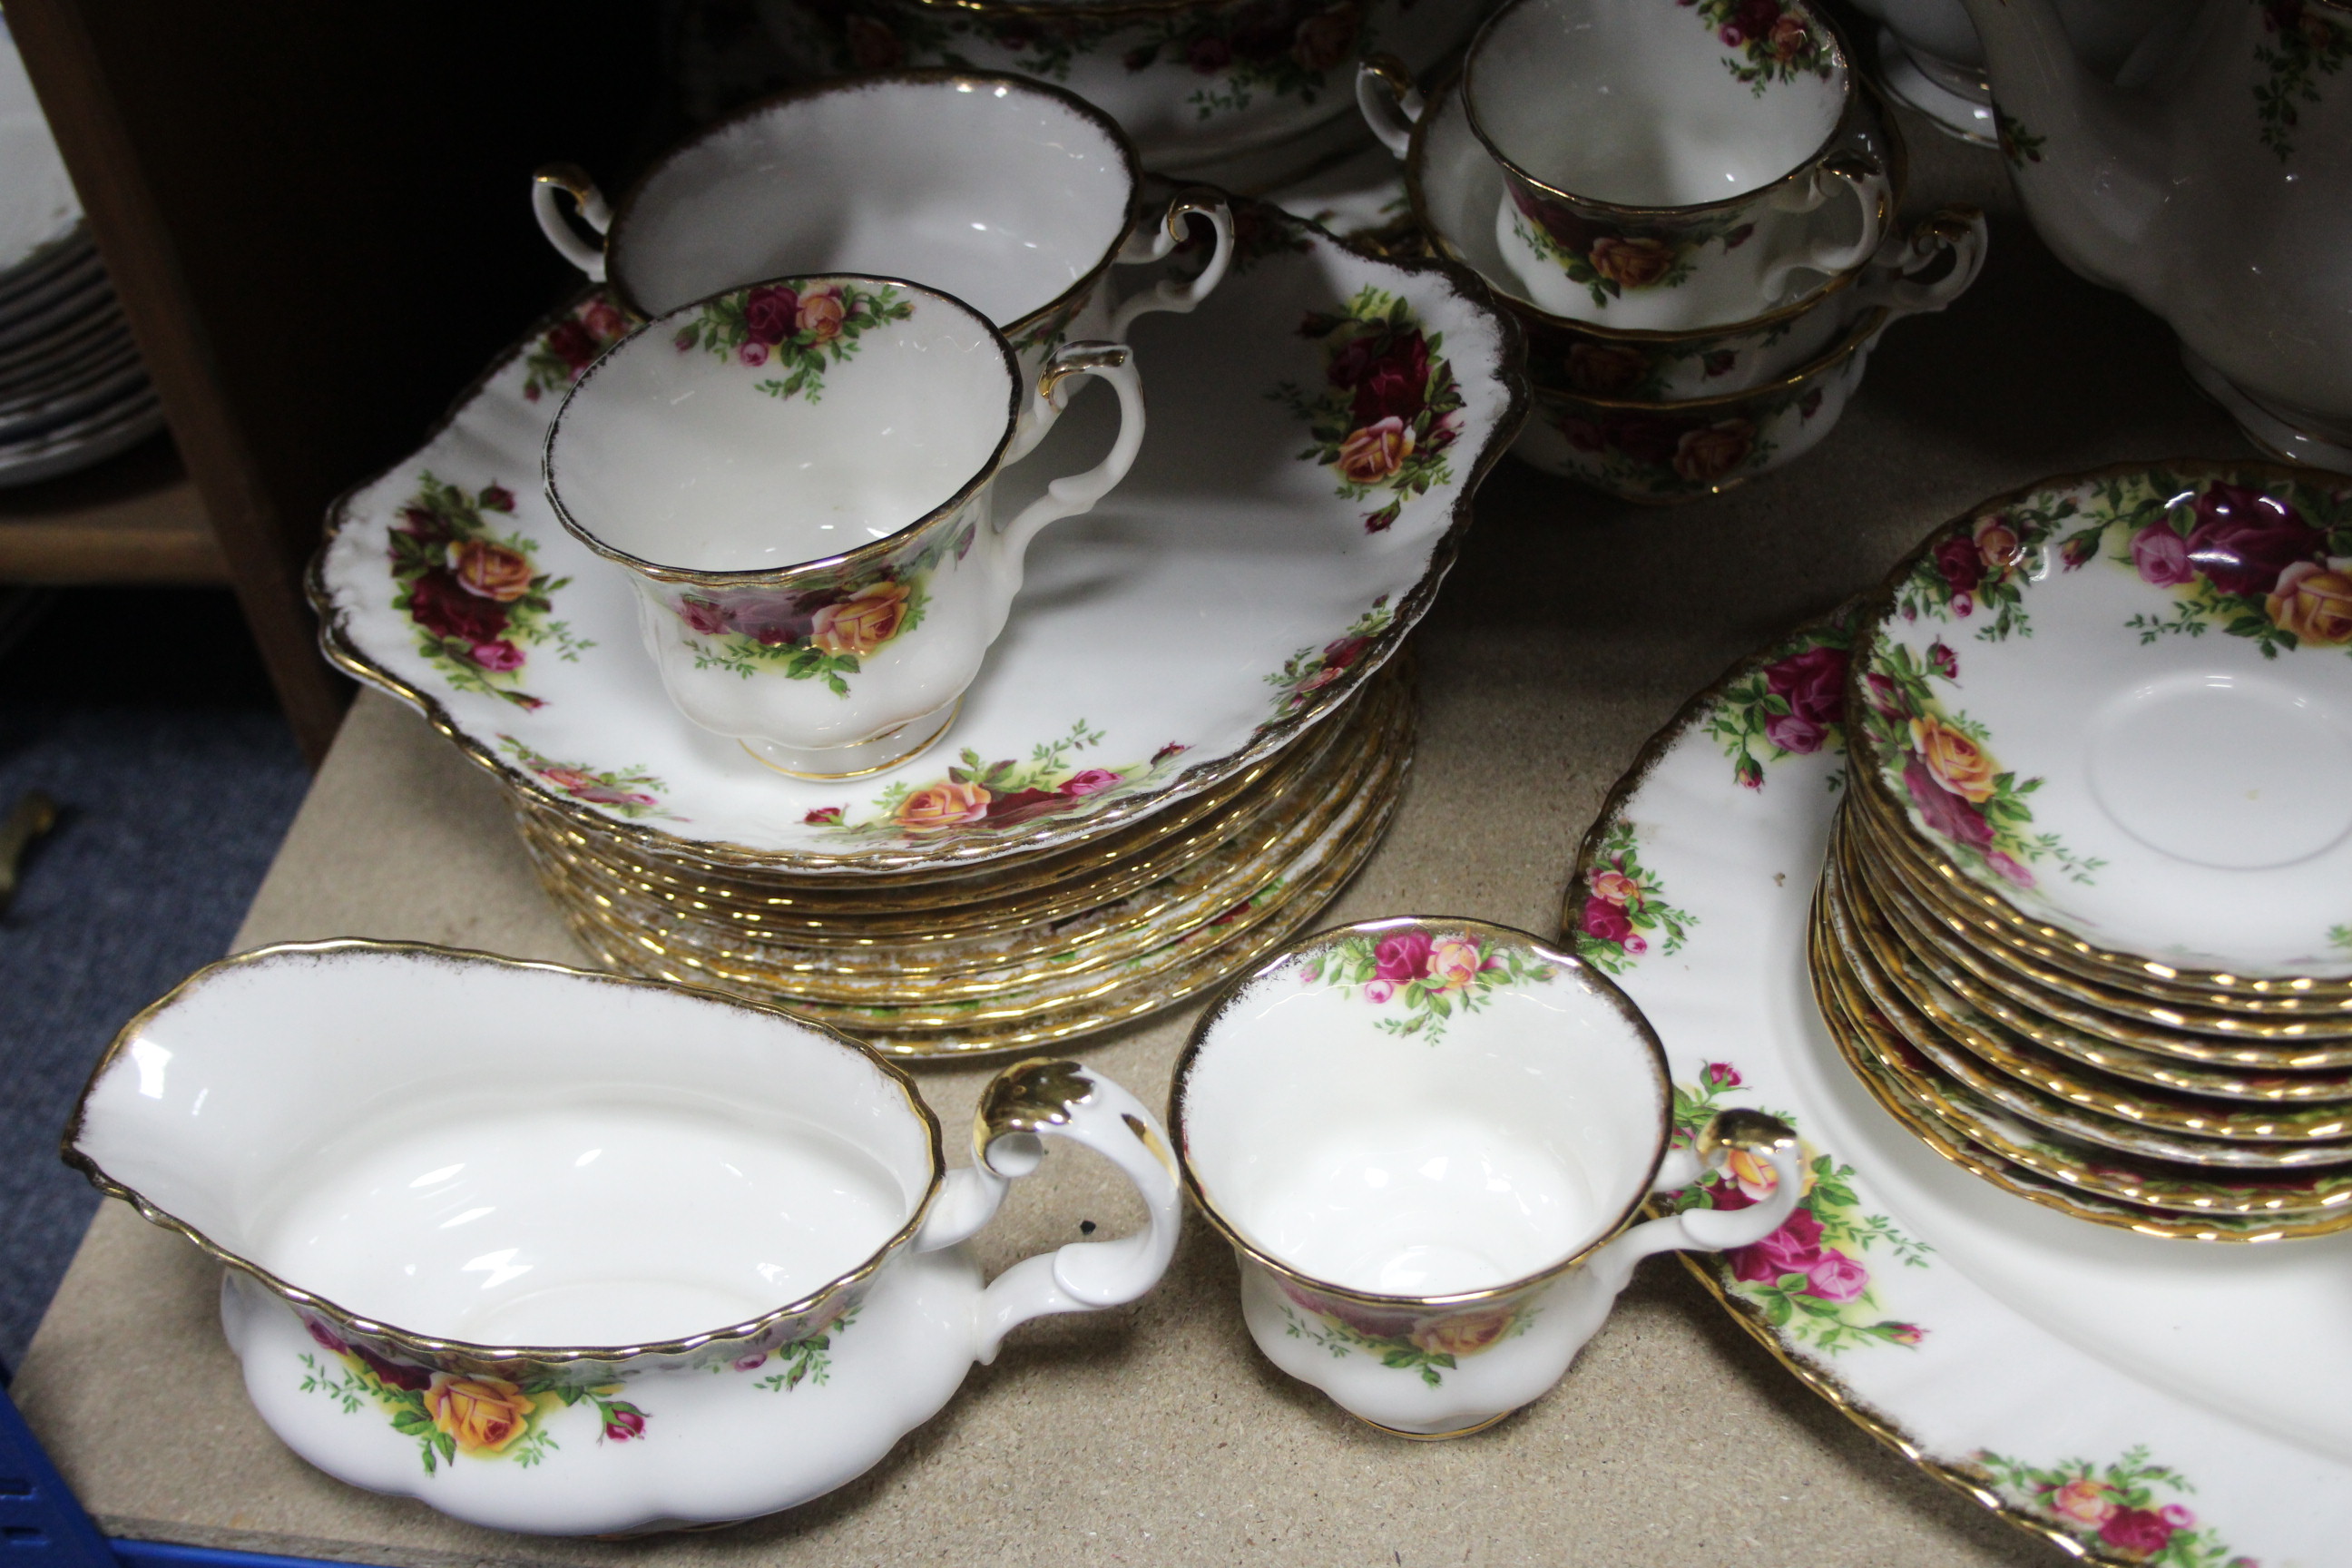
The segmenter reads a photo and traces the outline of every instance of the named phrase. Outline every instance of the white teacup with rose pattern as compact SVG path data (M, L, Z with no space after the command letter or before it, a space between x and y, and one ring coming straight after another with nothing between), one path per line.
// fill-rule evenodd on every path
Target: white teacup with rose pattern
M1675 1136L1664 1054L1637 1008L1596 970L1528 935L1474 920L1402 917L1347 926L1302 940L1228 989L1202 1017L1177 1064L1169 1118L1185 1184L1202 1214L1237 1249L1245 1322L1266 1357L1371 1425L1415 1438L1467 1435L1496 1422L1552 1387L1601 1322L1640 1258L1670 1249L1740 1247L1770 1236L1791 1214L1802 1189L1798 1142L1784 1125L1753 1111L1725 1111L1685 1144ZM1744 1210L1694 1208L1641 1225L1634 1221L1652 1194L1691 1188L1718 1157L1741 1168L1770 1194Z
M627 574L639 596L640 628L671 700L694 723L740 740L755 757L796 776L841 777L873 772L914 754L943 732L1008 616L1029 542L1046 522L1086 511L1124 477L1142 440L1144 419L1139 381L1124 345L1078 342L1054 350L1033 385L1003 336L963 301L898 279L832 275L771 280L674 310L622 340L575 382L547 435L543 463L548 497L567 531ZM1077 374L1101 376L1118 393L1122 419L1110 453L1092 470L1061 479L1012 520L992 516L993 480L1021 452L1015 426L1043 427Z

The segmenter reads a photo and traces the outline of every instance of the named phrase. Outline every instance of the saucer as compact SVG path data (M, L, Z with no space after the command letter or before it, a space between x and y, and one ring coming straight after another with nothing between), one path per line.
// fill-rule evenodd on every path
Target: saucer
M1859 784L1897 814L1924 859L2013 911L2012 924L2047 924L2108 951L2234 976L2352 977L2352 578L2333 563L2352 553L2352 494L2313 474L2260 465L2175 463L2052 480L2001 499L1933 535L1890 575L1863 636L1854 692L1871 694Z
M1330 712L1392 654L1429 604L1452 561L1476 483L1516 433L1526 402L1509 357L1516 335L1481 290L1444 264L1370 259L1267 205L1236 204L1241 251L1224 285L1192 315L1146 317L1132 335L1152 423L1128 481L1089 516L1050 528L1031 552L1026 586L952 729L932 752L868 779L831 784L783 778L675 711L640 646L630 596L561 530L533 482L550 415L572 376L621 329L616 310L595 293L509 351L422 449L337 504L310 579L330 656L346 670L417 706L478 764L561 813L589 815L637 843L719 863L810 874L950 873L1083 843L1208 789L1280 750ZM1110 399L1085 397L1000 485L999 510L1010 515L1052 475L1082 466L1109 440ZM532 571L527 592L505 603L466 596L424 540L483 540L521 557ZM948 762L965 751L1013 763L995 782L949 789Z
M2341 1235L2280 1245L2210 1247L2083 1223L1982 1181L1895 1120L1845 1065L1811 998L1805 952L1811 899L1846 773L1837 704L1813 699L1846 661L1851 622L1812 625L1735 667L1646 747L1603 809L1580 858L1567 912L1579 953L1606 965L1656 1027L1691 1114L1736 1103L1782 1115L1809 1141L1815 1178L1803 1212L1764 1252L1694 1264L1732 1313L1811 1389L1914 1463L2068 1552L2119 1562L2170 1547L2182 1562L2331 1560L2352 1522L2352 1349L2336 1331L2352 1239ZM1805 723L1763 726L1775 691L1798 693Z

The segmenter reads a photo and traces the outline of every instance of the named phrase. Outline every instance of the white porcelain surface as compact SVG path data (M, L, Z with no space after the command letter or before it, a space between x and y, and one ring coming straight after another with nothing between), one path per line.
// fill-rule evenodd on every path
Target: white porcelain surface
M1465 60L1461 92L1472 130L1507 171L1507 191L1486 219L1496 245L1528 296L1550 313L1633 330L1672 330L1744 321L1799 298L1821 279L1863 263L1876 248L1892 205L1884 172L1825 159L1853 101L1847 67L1820 17L1776 7L1769 41L1745 39L1738 14L1717 27L1709 13L1643 0L1514 0L1483 26ZM1638 250L1650 247L1673 258L1661 278Z
M879 0L844 16L843 8L782 0L756 0L761 18L789 58L814 75L944 65L1018 74L1051 81L1101 107L1127 131L1148 169L1182 177L1222 179L1238 155L1274 150L1308 137L1345 111L1349 76L1360 56L1378 50L1397 53L1419 70L1433 65L1465 40L1484 8L1481 0L1376 0L1338 5L1320 0L1201 0L1123 13L1115 8L1072 4L1048 21L1021 5L939 7L913 0Z
M1188 289L1119 293L1105 278L1114 260L1158 261L1179 236L1167 233L1168 199L1139 201L1135 154L1117 127L1088 104L1033 81L967 72L933 72L833 84L780 95L738 113L667 153L604 219L600 196L586 205L609 238L600 252L569 228L546 182L533 184L534 210L550 241L596 280L609 278L632 309L656 316L709 295L773 277L856 272L909 279L966 301L1010 335L1033 377L1049 349L1068 338L1121 338L1137 313L1189 310L1221 281L1231 248L1230 220L1221 210L1205 215L1218 230L1217 254Z
M0 278L69 237L82 219L81 206L12 39L0 22Z
M1462 292L1442 269L1363 258L1263 207L1244 206L1244 254L1230 283L1193 315L1139 321L1134 347L1153 384L1151 432L1126 484L1088 518L1046 531L1030 556L1022 595L949 733L929 755L871 780L824 785L784 778L675 713L636 642L633 594L562 531L529 482L567 366L527 339L425 447L342 503L315 571L331 648L357 672L425 708L475 758L517 788L663 836L672 847L721 855L732 845L800 870L852 872L972 862L1082 839L1212 784L1285 744L1355 689L1417 619L1446 568L1475 482L1522 417L1496 308ZM1323 396L1330 352L1297 331L1308 311L1339 315L1368 288L1402 300L1461 399L1425 493L1350 493L1336 468L1305 453L1312 423L1274 398L1286 386ZM395 531L427 494L425 478L513 508L472 512L484 536L509 541L547 588L546 620L505 618L498 634L522 659L505 671L456 659L395 599L407 590L390 560ZM963 755L1023 763L1058 743L1049 784L1068 807L991 823L988 799L944 788ZM1035 497L1045 480L1109 445L1113 399L1080 397L1038 450L1000 480L999 507L1008 512ZM527 631L560 619L572 645Z
M2187 1562L2331 1563L2352 1521L2352 1349L2336 1331L2352 1267L2352 1237L2231 1248L2157 1239L2076 1221L1998 1190L1937 1156L1885 1114L1843 1066L1816 1012L1804 964L1808 910L1846 765L1836 719L1849 632L1834 626L1793 638L1745 662L1649 748L1597 823L1583 864L1632 875L1640 895L1588 916L1588 882L1579 879L1568 905L1580 952L1610 968L1659 1030L1678 1087L1710 1102L1764 1106L1787 1116L1807 1141L1816 1171L1838 1173L1846 1193L1814 1192L1810 1237L1792 1229L1743 1278L1736 1257L1713 1271L1734 1309L1790 1358L1920 1450L1924 1461L1985 1482L1992 1458L2056 1476L2047 1489L2011 1470L1991 1486L2004 1506L2082 1548L2125 1559L2102 1531ZM2114 1473L2169 1466L2137 1517L2120 1519ZM1805 1310L1769 1317L1781 1265L1803 1264ZM1757 708L1766 692L1786 693L1787 716ZM2084 1485L2058 1497L2075 1466L2088 1466ZM1657 919L1663 910L1681 927L1671 942Z
M2337 447L2352 447L2352 315L2342 308L2352 257L2352 82L2339 68L2352 54L2352 7L2325 0L2271 7L2238 0L2203 0L2145 85L2127 89L2105 83L2077 59L2052 0L1968 0L1968 11L1985 46L2013 175L2038 233L2072 268L2134 298L2173 325L2186 350L2287 423Z
M1612 987L1575 960L1515 932L1473 921L1395 918L1305 939L1213 1004L1180 1063L1170 1118L1194 1197L1242 1249L1244 1313L1264 1353L1366 1420L1402 1431L1444 1436L1485 1423L1538 1397L1565 1371L1642 1257L1668 1248L1745 1244L1777 1226L1794 1205L1795 1149L1775 1155L1788 1179L1781 1200L1734 1215L1673 1216L1620 1233L1650 1192L1687 1185L1699 1165L1687 1149L1669 1151L1669 1095L1654 1038Z
M204 971L127 1029L91 1083L71 1131L73 1153L100 1184L230 1265L223 1318L258 1409L290 1447L329 1472L493 1527L579 1535L740 1518L793 1505L859 1473L940 1405L1018 1321L1130 1300L1155 1284L1175 1246L1181 1204L1162 1137L1131 1096L1072 1063L1026 1063L999 1076L970 1168L943 1170L938 1125L903 1078L860 1047L802 1020L698 993L435 949L338 942L268 950ZM1015 1266L985 1289L961 1244L991 1218L1011 1178L1036 1166L1039 1131L1075 1139L1108 1157L1141 1189L1150 1223L1132 1238L1073 1245Z
M575 382L549 433L545 459L547 497L571 532L624 570L639 597L639 626L671 700L687 717L794 773L845 776L895 763L935 736L1004 625L1031 541L1047 522L1083 512L1123 479L1145 434L1141 397L1124 347L1076 344L1055 352L1052 371L1107 377L1118 394L1122 421L1108 455L1089 473L1058 476L1044 498L999 520L992 510L994 479L1015 447L1018 416L1034 402L1033 431L1049 426L1070 388L1026 384L1010 345L982 316L952 298L893 279L831 275L756 287L659 316L611 350ZM770 349L760 322L772 313L787 336ZM753 335L729 342L740 317Z
M1883 796L1908 812L1914 835L1986 889L2095 943L2193 967L2255 973L2352 973L2352 507L2325 483L2293 486L2282 472L2184 465L2177 470L2054 482L1943 534L1894 588L1892 605L1874 628L1870 670L1918 669L1931 710L1903 699L1906 745L1877 747ZM1973 588L1953 590L1953 557Z

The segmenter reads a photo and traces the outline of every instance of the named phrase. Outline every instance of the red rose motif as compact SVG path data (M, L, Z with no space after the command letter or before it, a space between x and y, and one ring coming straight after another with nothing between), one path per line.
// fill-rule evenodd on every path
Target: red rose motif
M1965 798L1938 784L1923 762L1915 756L1906 763L1903 777L1907 790L1930 828L1954 842L1981 850L1991 845L1993 831L1984 816Z
M349 1353L349 1345L321 1321L306 1317L303 1321L310 1336L323 1348L336 1354Z
M387 1386L411 1391L422 1391L431 1384L433 1373L426 1368L391 1362L362 1346L353 1345L351 1351Z
M1213 75L1229 67L1234 58L1234 49L1224 39L1213 37L1204 37L1194 41L1186 52L1187 61L1195 72L1203 75Z
M1843 694L1849 660L1846 650L1819 646L1777 662L1766 670L1767 691L1787 701L1790 712L1766 719L1766 737L1784 751L1805 755L1818 751L1827 737L1827 729L1843 719Z
M1058 793L1066 797L1076 799L1085 798L1113 788L1122 781L1118 773L1099 769L1087 769L1076 774L1061 785Z
M1044 790L1032 788L1012 792L991 798L982 819L991 826L1013 826L1069 807L1073 799L1057 790Z
M1417 931L1395 933L1382 940L1375 948L1375 973L1377 978L1400 984L1423 978L1433 944L1427 935Z
M599 356L602 347L583 325L575 320L567 319L550 329L543 340L544 346L562 361L574 377Z
M511 513L515 510L516 499L512 492L502 486L494 484L483 489L478 498L478 504L482 509L505 513Z
M1927 650L1927 661L1929 668L1936 673L1949 680L1958 680L1957 657L1953 649L1937 640Z
M525 654L509 640L498 639L477 644L470 649L470 657L478 666L494 672L508 672L520 668L525 663Z
M1727 1062L1709 1062L1704 1068L1704 1077L1710 1086L1718 1089L1730 1089L1742 1087L1744 1080L1734 1066Z
M1834 1248L1825 1248L1817 1261L1805 1270L1808 1279L1805 1293L1825 1300L1843 1302L1858 1299L1867 1288L1869 1277L1866 1268L1858 1261Z
M1950 590L1955 594L1965 594L1976 589L1982 577L1981 557L1972 539L1962 537L1951 537L1942 541L1933 549L1932 557Z
M1801 1205L1780 1229L1754 1244L1725 1253L1737 1279L1747 1283L1775 1284L1785 1274L1807 1274L1824 1256L1821 1246L1821 1225L1809 1209ZM1726 1206L1717 1194L1717 1206Z
M747 327L751 342L772 347L795 334L800 300L796 291L783 285L756 287L749 291L744 307Z
M2305 522L2287 503L2246 488L2216 483L2195 500L2196 524L2186 540L2186 560L2220 592L2231 595L2266 595L2288 564L2317 556L2326 535Z
M1579 923L1583 933L1600 942L1623 946L1633 932L1633 925L1623 908L1596 896L1588 896Z
M2104 1542L2135 1557L2145 1558L2159 1552L2168 1545L2175 1528L2155 1510L2119 1507L2100 1527L2099 1537Z
M680 600L677 606L679 616L695 633L707 636L724 635L729 629L729 620L725 610L713 601L688 595Z
M1744 0L1734 15L1733 24L1746 40L1763 40L1769 37L1783 15L1777 0Z
M844 817L844 808L839 806L811 809L803 817L803 825L814 826L837 826L842 825Z
M642 1412L633 1405L623 1403L615 1403L607 1406L604 1435L609 1440L625 1441L642 1437L646 1426L646 1419Z
M1150 760L1150 764L1156 767L1160 763L1190 749L1184 744L1172 742L1163 746L1155 752Z
M435 566L421 574L410 584L408 612L417 624L438 635L475 645L496 640L508 625L509 612L504 603L468 593L451 571Z
M1416 330L1397 340L1379 358L1369 363L1357 382L1351 413L1354 423L1361 427L1392 416L1410 425L1425 406L1430 367L1426 341Z

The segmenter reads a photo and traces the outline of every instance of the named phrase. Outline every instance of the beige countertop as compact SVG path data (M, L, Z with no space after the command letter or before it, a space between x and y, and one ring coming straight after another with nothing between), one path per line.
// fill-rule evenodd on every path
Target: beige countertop
M1496 1429L1453 1444L1406 1444L1367 1429L1260 1358L1241 1324L1231 1255L1196 1223L1160 1289L1135 1307L1028 1327L939 1415L854 1485L788 1514L722 1531L608 1543L505 1537L333 1482L285 1450L253 1415L216 1321L217 1273L191 1247L110 1204L99 1214L12 1391L82 1500L110 1533L383 1564L948 1563L1630 1563L2054 1564L2061 1557L1914 1470L1804 1390L1668 1259L1652 1259L1558 1389ZM1421 636L1423 728L1416 768L1391 837L1329 911L1331 921L1404 911L1474 915L1549 933L1580 837L1612 781L1688 694L1786 625L1869 584L1927 529L1980 499L2048 474L2132 458L2249 454L2231 424L2191 390L2160 322L2063 271L2022 225L1996 156L1952 143L1913 120L1914 205L1973 199L1994 212L1992 258L1977 289L1949 313L1897 327L1839 429L1798 466L1728 497L1667 511L1616 504L1507 462L1489 480L1465 552ZM584 960L532 879L495 786L404 709L372 693L360 699L237 938L238 946L338 935L418 939L577 964ZM991 1268L1132 1211L1094 1157L1060 1147L984 1237ZM1077 1053L1156 1104L1196 1005L1089 1041ZM949 1127L965 1124L989 1062L920 1069L921 1087Z

